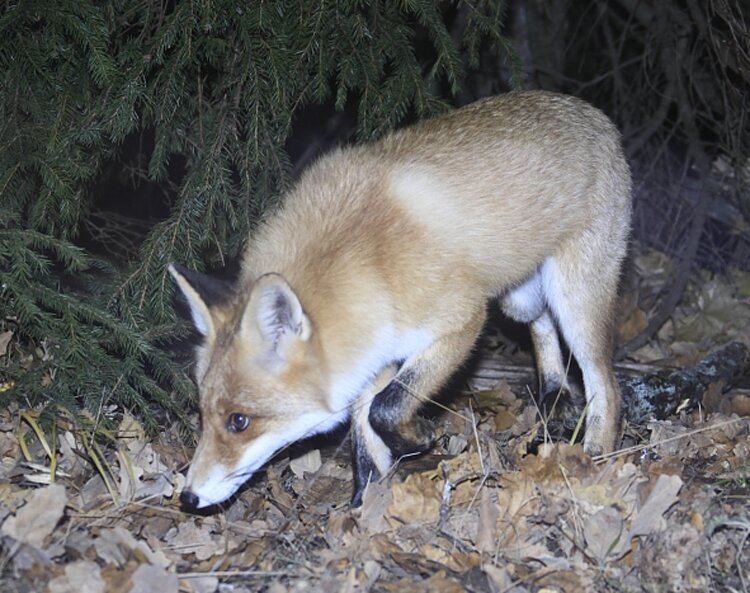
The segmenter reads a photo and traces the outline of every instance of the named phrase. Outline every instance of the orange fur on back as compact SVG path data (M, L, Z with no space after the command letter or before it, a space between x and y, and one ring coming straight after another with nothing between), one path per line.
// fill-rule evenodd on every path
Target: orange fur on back
M560 383L556 323L581 363L589 397L587 451L601 451L613 448L620 397L611 372L611 317L620 265L626 249L630 214L630 178L616 129L600 111L575 98L544 92L516 92L488 99L391 134L375 144L337 149L313 164L249 240L234 297L217 307L205 307L184 278L173 272L188 300L194 298L193 316L210 330L198 355L204 433L187 482L196 493L205 488L207 502L234 488L204 484L217 480L216 465L226 468L225 473L254 470L279 446L342 421L355 401L387 366L400 364L399 374L421 398L429 399L469 353L484 320L487 299L500 296L508 313L531 324L542 375ZM418 405L393 394L394 410L370 409L378 394L358 403L366 408L356 416L355 427L363 443L385 442L374 434L405 434L410 442L422 438L410 423ZM257 419L243 435L224 433L229 410L239 410ZM381 472L390 454L370 451ZM260 454L259 438L269 442Z

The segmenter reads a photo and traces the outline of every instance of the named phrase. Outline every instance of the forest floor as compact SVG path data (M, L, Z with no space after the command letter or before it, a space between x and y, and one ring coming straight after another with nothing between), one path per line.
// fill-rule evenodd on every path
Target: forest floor
M439 438L432 453L399 463L392 473L368 488L361 508L350 509L351 469L346 433L283 451L223 510L203 517L184 513L177 501L191 453L174 426L155 438L146 437L138 420L116 409L103 412L125 416L108 444L97 444L88 433L61 417L54 433L42 431L33 410L8 409L0 415L0 591L66 593L288 592L323 591L524 593L750 591L750 386L747 376L729 389L709 386L700 405L667 418L626 426L621 450L602 459L590 459L578 445L544 443L545 427L531 396L535 378L530 355L505 338L489 334L462 392L448 401L437 422ZM628 375L689 367L712 349L732 340L750 341L750 276L736 272L729 279L699 273L672 319L649 344L632 354L617 372ZM621 340L642 331L669 260L653 253L635 259L638 282L627 288L621 306Z

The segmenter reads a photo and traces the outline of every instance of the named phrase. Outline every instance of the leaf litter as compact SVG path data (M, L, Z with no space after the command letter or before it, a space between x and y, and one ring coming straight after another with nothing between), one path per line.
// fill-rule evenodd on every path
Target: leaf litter
M440 416L435 450L419 458L402 460L386 477L368 486L359 509L348 507L352 484L347 441L282 452L221 512L203 516L184 514L178 501L191 451L183 446L177 426L167 429L156 439L148 439L137 419L123 412L114 447L96 449L71 422L59 422L57 433L41 442L29 423L19 420L22 410L10 408L0 414L0 588L3 592L86 593L221 593L323 591L518 593L747 591L750 586L748 543L750 536L750 420L721 403L749 396L741 386L729 394L705 393L700 409L626 428L630 446L606 458L592 460L578 444L544 442L545 426L525 387L506 380L476 381ZM717 336L735 338L748 325L747 302L711 278L671 321L670 333L642 349L640 361L684 360L687 352L706 352ZM620 331L631 332L645 314L636 303L623 320ZM732 328L724 326L730 302L735 306Z

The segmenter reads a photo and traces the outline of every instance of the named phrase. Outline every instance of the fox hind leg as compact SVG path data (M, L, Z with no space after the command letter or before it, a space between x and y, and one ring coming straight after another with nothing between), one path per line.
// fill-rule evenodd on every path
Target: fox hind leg
M583 447L591 456L613 451L619 432L620 392L613 368L613 319L621 261L625 251L625 235L607 238L607 248L603 248L600 238L588 236L584 233L578 240L567 246L545 263L542 269L542 280L547 301L558 322L564 338L582 371L586 401L586 428Z
M543 402L554 400L562 390L575 395L567 380L567 369L563 357L558 332L546 302L541 271L539 270L522 284L514 288L503 297L501 305L504 313L516 321L529 324L539 377L539 400Z

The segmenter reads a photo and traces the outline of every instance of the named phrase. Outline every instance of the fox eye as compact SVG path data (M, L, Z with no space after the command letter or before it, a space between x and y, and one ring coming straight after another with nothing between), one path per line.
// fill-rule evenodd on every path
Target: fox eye
M237 433L245 431L248 427L250 423L250 418L244 414L238 413L233 413L229 415L226 425L227 430L230 432Z

